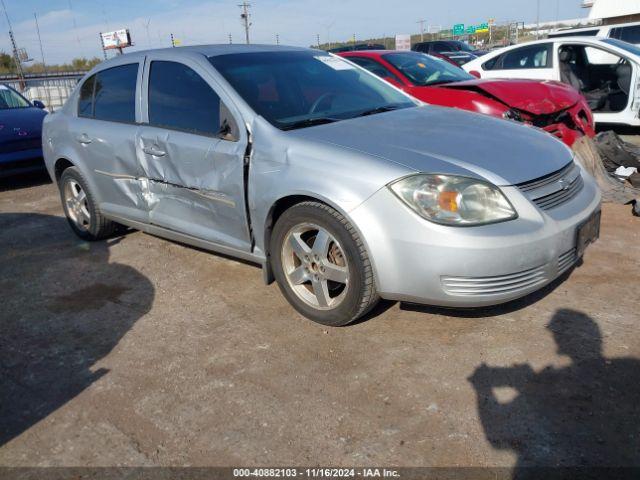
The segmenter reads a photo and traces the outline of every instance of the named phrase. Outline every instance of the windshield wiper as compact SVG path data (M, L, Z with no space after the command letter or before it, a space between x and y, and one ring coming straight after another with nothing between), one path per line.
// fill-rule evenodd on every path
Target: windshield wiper
M396 110L401 107L394 105L385 105L387 106L383 106L377 107L360 113L355 117L361 117L375 114L382 113L394 110Z
M332 123L339 121L339 119L327 117L317 117L315 118L310 118L294 122L286 125L282 127L282 130L291 130L309 127L325 124Z

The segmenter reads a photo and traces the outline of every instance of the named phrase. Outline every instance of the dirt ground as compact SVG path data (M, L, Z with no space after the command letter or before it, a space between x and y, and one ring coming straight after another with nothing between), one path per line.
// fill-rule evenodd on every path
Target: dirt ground
M640 329L640 218L632 217L629 206L604 205L601 240L588 248L583 265L539 293L507 306L463 312L385 302L363 321L345 328L324 328L301 317L285 302L276 285L265 286L257 267L136 232L104 242L86 244L75 237L64 220L56 189L42 176L21 179L16 187L3 180L0 190L0 466L225 465L334 465L437 466L640 465Z

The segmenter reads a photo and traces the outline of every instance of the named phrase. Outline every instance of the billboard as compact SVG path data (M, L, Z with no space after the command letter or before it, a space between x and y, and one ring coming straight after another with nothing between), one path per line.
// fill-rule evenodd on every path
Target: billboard
M395 49L398 50L403 50L407 51L411 50L411 39L410 35L406 34L399 34L395 36Z
M131 39L130 34L128 29L123 29L119 30L105 33L101 33L104 50L122 48L126 47L131 46Z

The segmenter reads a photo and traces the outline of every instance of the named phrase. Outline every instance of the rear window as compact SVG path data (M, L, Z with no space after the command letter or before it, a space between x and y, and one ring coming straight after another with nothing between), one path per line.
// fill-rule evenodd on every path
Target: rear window
M619 27L613 28L610 33L610 37L634 44L640 44L640 25L633 25L635 26Z
M96 76L94 99L94 117L97 119L122 122L135 123L135 97L137 80L138 64L131 64L112 68L99 72Z
M93 75L86 80L81 87L78 105L78 115L82 117L93 117L93 93L94 89L95 75Z
M552 44L540 44L516 48L504 53L501 55L484 63L483 68L487 70L532 69L543 68L550 68L552 65Z
M78 106L78 115L102 120L129 123L135 123L135 98L138 68L138 63L110 68L99 72L84 83L81 88Z

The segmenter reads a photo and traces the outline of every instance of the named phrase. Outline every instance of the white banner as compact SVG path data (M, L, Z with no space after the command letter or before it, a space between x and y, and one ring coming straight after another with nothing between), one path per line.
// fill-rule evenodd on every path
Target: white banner
M130 37L128 29L123 29L115 31L101 34L103 43L105 49L110 49L126 47L130 46Z
M411 50L411 36L407 34L400 34L395 36L395 49L398 50L407 50L405 51Z

